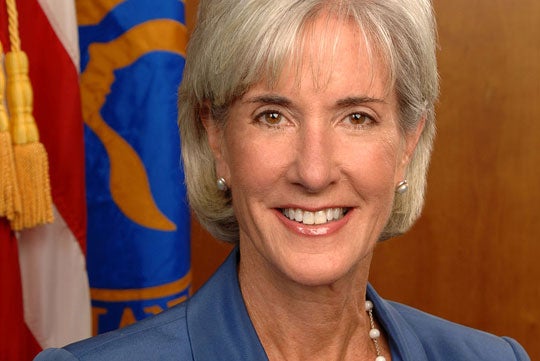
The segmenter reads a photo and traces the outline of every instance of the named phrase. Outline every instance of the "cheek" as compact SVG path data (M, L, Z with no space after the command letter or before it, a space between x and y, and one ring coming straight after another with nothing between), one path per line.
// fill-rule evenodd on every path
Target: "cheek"
M380 139L369 144L365 144L361 146L356 145L354 148L349 148L346 153L342 153L341 158L347 160L344 166L344 173L348 173L356 188L364 194L378 197L393 194L398 162L399 143L390 139Z
M226 161L230 170L231 184L238 190L249 193L265 193L271 189L283 176L284 169L287 169L286 151L286 147L279 145L284 142L273 142L266 138L262 139L256 139L252 134L243 134L234 138L227 144Z

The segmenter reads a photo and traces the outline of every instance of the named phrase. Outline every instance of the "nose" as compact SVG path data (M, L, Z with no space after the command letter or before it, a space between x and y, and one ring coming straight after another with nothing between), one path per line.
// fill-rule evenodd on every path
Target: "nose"
M314 122L310 124L303 124L296 138L294 162L289 170L289 178L292 182L301 186L309 193L319 193L338 181L339 177L339 172L337 154L337 139L333 133L332 127L319 123Z

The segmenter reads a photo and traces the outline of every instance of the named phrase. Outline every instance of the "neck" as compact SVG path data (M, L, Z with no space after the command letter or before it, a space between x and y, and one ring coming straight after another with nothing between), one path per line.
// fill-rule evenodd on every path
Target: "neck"
M274 271L269 271L269 267L263 267L250 259L240 258L239 273L240 285L247 309L260 339L270 360L373 360L375 352L374 346L368 334L370 328L368 316L365 311L365 295L371 254L364 263L341 279L329 285L309 286L299 284Z

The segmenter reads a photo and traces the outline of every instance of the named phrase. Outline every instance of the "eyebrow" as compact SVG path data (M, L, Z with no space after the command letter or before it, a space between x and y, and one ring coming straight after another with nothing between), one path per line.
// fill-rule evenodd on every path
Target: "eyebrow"
M366 96L362 96L358 97L347 97L343 99L338 100L335 105L336 108L343 108L357 106L366 104L371 103L375 103L386 104L386 101L384 99L374 98ZM278 105L286 107L290 107L292 104L291 100L283 96L275 95L269 94L271 95L265 95L257 96L250 98L245 101L248 103L257 103Z
M386 101L383 99L375 98L364 96L360 97L348 97L337 101L336 104L337 107L349 107L361 105L368 103L377 103L386 104Z
M254 103L271 104L283 106L290 106L292 103L292 101L285 97L284 97L277 95L260 95L262 96L257 96L246 100L247 103Z

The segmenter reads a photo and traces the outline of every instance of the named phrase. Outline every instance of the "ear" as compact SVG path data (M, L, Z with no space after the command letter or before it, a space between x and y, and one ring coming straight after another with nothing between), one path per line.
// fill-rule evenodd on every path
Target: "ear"
M404 151L400 160L398 175L399 175L399 179L396 181L400 181L406 178L406 170L410 162L415 150L421 135L424 129L426 120L424 115L418 122L416 128L407 132L404 137Z
M211 106L209 102L205 102L201 108L200 113L200 119L206 131L207 139L214 158L217 178L222 177L227 181L230 181L230 172L226 160L224 144L224 126L220 125L212 118Z

